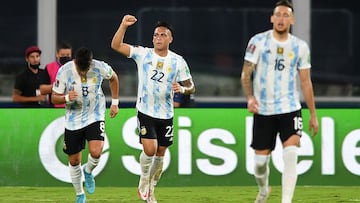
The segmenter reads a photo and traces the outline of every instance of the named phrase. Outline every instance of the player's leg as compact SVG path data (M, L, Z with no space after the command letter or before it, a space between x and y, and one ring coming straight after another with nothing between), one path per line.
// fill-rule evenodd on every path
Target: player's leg
M77 196L77 202L81 202L83 201L79 199L84 199L85 201L85 196L83 188L82 179L82 177L81 164L79 160L81 159L81 152L69 156L69 168L71 180Z
M156 151L157 145L157 140L155 139L146 139L142 138L143 150L140 155L140 161L141 173L139 181L138 189L138 193L139 197L143 200L147 200L149 196L150 178L150 170L152 166L154 156Z
M298 159L298 157L297 153L298 147L297 147L300 141L300 136L296 135L292 135L284 144L283 153L284 169L282 175L282 203L291 203L295 189L297 181L297 172L296 168Z
M298 157L297 152L300 141L301 131L302 131L301 114L300 110L292 113L286 114L281 119L281 125L282 131L281 129L280 137L283 143L283 155L284 167L282 175L282 203L291 203L295 189L297 180L297 171L296 169Z
M274 116L268 116L254 115L253 130L253 137L252 141L251 146L255 151L254 162L254 176L258 186L259 190L258 194L256 198L255 203L265 203L270 193L271 189L269 186L269 179L270 171L269 167L270 153L274 149L276 141L277 130L276 119Z
M67 155L68 153L69 163L69 170L72 183L75 190L76 196L76 202L79 203L85 203L86 198L83 187L82 180L81 160L82 154L81 152L85 145L85 139L82 133L83 133L82 130L78 130L72 131L65 129L64 140L64 146L63 150Z
M138 190L138 194L141 200L147 200L149 196L150 178L150 171L153 160L157 150L158 145L156 132L154 123L155 119L139 112L138 113L137 117L138 121L138 126L140 142L143 146L143 150L140 154L140 162L141 174L139 179Z
M150 172L150 181L149 194L148 203L157 203L157 201L155 195L155 187L160 179L163 169L163 161L165 152L167 148L168 147L159 146L158 152L155 157L154 157L152 166Z
M99 153L89 153L87 162L84 166L83 170L85 181L85 186L89 194L93 194L95 191L95 181L94 177L92 173L93 169L97 166L100 160L100 155L96 155ZM95 148L101 148L100 152L102 151L102 147L99 146L103 146L103 141L95 140L91 140L93 141L89 141L89 152Z
M255 167L254 174L259 190L259 192L255 201L257 203L267 202L266 201L270 193L269 180L268 182L270 172L269 167L269 163L270 157L269 152L265 152L264 151L256 153L254 158L255 160Z
M158 137L158 141L159 145L157 150L156 155L153 160L153 162L150 173L150 187L149 194L148 203L157 203L157 201L155 197L155 187L159 181L162 173L163 171L163 167L164 157L166 150L173 142L173 118L169 119L157 120L157 126L159 126L156 130Z
M85 132L86 138L88 141L88 145L89 151L87 163L85 164L83 169L85 180L85 185L87 190L89 194L93 194L95 191L95 180L93 174L92 176L92 172L94 169L98 164L100 160L100 157L102 153L104 142L105 127L105 123L104 121L100 121L89 125L89 126L85 127Z
M297 161L297 147L295 146L289 146L283 149L284 170L282 174L282 203L291 203L295 189L297 180L297 173L296 169Z

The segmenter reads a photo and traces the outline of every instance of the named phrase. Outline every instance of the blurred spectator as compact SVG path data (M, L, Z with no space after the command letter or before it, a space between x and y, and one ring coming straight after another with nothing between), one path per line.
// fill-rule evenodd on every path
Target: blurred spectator
M40 86L40 88L41 94L48 95L49 93L50 97L52 92L52 87L56 77L56 75L61 66L68 62L72 60L72 45L67 42L62 42L58 44L56 51L56 60L46 65L45 68L48 77L50 82L49 84L44 84ZM54 107L59 108L64 108L66 104L53 104ZM51 100L50 98L49 103Z
M40 60L41 50L36 46L29 46L25 51L26 68L20 73L16 75L14 88L12 97L13 101L19 103L22 107L26 107L30 108L35 107L50 107L46 95L40 95L40 84L49 84L50 82L45 71L45 70L39 68L40 66Z

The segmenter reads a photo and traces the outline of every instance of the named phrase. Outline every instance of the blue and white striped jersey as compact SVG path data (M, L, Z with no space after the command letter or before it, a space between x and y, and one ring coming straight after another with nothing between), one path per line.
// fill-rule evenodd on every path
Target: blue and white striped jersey
M310 51L306 42L290 34L289 38L283 42L278 41L273 37L272 30L267 31L253 36L250 40L247 47L244 59L252 63L256 64L253 81L253 89L255 98L259 101L259 114L264 115L270 115L288 113L301 109L299 84L298 77L298 71L301 69L306 69L311 68L310 59Z
M69 91L74 90L77 92L78 96L76 101L66 104L65 109L66 109L65 120L65 128L69 130L75 130L80 129L96 121L105 121L106 102L104 93L101 86L104 79L110 79L114 73L113 69L105 62L93 59L89 70L87 73L87 79L82 81L81 78L76 69L74 61L68 62L61 67L58 72L53 87L53 91L60 94L68 94Z
M136 107L139 112L155 118L166 119L172 118L174 114L173 99L174 93L172 89L172 84L176 82L183 81L191 78L189 67L183 57L169 50L167 57L162 57L156 54L153 48L149 48L140 46L131 46L129 59L130 57L136 62L138 70L138 91Z

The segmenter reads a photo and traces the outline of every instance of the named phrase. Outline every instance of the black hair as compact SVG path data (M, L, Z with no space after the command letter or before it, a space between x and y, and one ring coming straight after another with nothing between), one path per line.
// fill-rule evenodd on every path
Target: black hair
M280 6L285 6L291 9L292 12L294 12L293 5L291 1L287 0L279 0L275 5L275 7Z
M57 46L56 52L57 50L57 52L61 49L72 49L72 47L70 43L66 41L62 41L58 43Z
M81 71L85 71L89 69L93 56L93 55L92 51L85 47L80 47L76 52L75 57L75 61Z
M170 30L172 36L174 36L173 29L171 25L166 22L162 21L158 21L156 24L154 29L155 29L159 27L164 27L168 29L169 30Z

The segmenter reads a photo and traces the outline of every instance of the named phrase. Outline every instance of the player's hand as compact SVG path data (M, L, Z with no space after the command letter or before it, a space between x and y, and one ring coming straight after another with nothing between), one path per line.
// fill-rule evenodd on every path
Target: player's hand
M310 117L309 126L309 131L312 132L312 136L315 136L317 134L318 130L318 121L316 117L317 116L312 116Z
M135 16L129 15L125 15L122 20L122 24L126 26L130 26L134 24L137 20Z
M72 90L73 91L69 91L68 96L69 94L69 101L71 102L76 100L78 95L76 91Z
M110 108L110 118L114 118L118 113L118 105L111 105Z
M39 95L37 96L36 97L37 101L40 102L45 102L47 97L47 95Z
M247 107L249 112L254 113L258 113L258 109L259 111L258 107L259 107L257 100L254 98L256 97L252 97L248 99L248 102Z
M184 93L184 87L182 87L179 83L175 82L172 84L172 90L176 93Z

